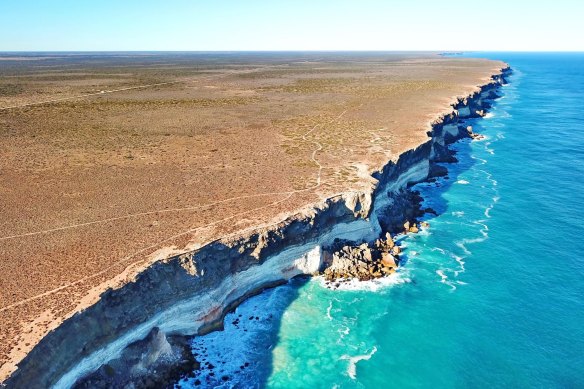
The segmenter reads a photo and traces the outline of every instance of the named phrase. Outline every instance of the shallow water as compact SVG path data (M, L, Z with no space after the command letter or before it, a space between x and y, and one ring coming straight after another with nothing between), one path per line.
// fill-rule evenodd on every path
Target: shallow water
M460 163L449 165L449 178L439 183L418 185L428 204L441 214L429 220L431 227L418 234L400 238L408 260L398 273L384 284L367 283L336 291L325 288L320 279L298 280L250 299L226 318L226 330L195 339L193 348L200 358L215 365L213 377L208 368L182 386L193 386L196 378L206 385L283 388L296 387L328 388L425 387L471 387L491 385L502 387L584 387L584 239L580 238L584 225L584 124L582 93L584 86L584 54L528 54L493 53L484 56L505 60L516 70L488 118L473 123L474 130L487 136L486 140L475 142L463 141L451 146L458 151Z

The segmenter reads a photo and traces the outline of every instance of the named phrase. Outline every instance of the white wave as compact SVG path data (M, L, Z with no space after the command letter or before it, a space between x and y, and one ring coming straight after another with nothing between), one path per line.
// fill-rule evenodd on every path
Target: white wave
M412 282L411 280L404 276L404 272L396 272L389 276L370 280L368 281L361 281L356 278L348 280L339 281L339 286L333 289L340 291L367 291L376 292L382 289L395 285ZM326 284L324 277L319 276L318 279L323 287L331 288L331 284ZM332 284L336 286L336 283Z
M459 269L455 271L454 272L455 277L456 277L460 276L458 275L465 272L466 271L464 258L453 254L452 256L459 266Z
M460 180L456 181L456 183L464 185L468 185L469 183L469 181L465 180Z
M448 276L446 275L445 274L443 270L437 270L436 273L437 274L441 277L441 282L445 284L448 279Z
M486 234L486 232L481 231L481 232L483 236L475 238L469 238L463 239L459 241L456 241L455 244L457 247L461 248L466 255L472 255L472 253L466 246L466 245L471 244L480 243L484 241L488 238L488 234Z
M333 304L332 301L330 301L326 313L327 318L331 321L333 320L332 315L331 317L331 312Z
M487 163L488 161L485 159L474 156L471 156L471 158L480 162L481 162L480 165L483 165Z
M464 211L453 211L452 214L454 216L461 217L465 215Z
M495 114L491 112L487 112L485 116L482 117L485 119L489 119L495 117Z
M180 387L197 387L194 383L195 379L199 379L208 387L228 388L235 387L254 387L256 380L253 371L256 364L261 363L266 354L270 354L276 342L271 334L274 328L274 320L284 309L282 304L286 304L286 299L281 298L287 293L286 287L269 290L247 300L234 311L226 316L223 331L213 332L203 336L198 336L193 339L191 344L193 352L197 353L197 357L203 368L195 372L195 376L180 381ZM222 383L221 377L228 376L230 380ZM209 368L207 362L215 367Z
M377 348L374 346L371 352L362 355L352 356L345 355L341 356L340 360L348 360L349 364L347 368L347 373L351 379L356 379L356 364L360 361L365 360L369 360L377 352Z
M455 242L455 245L462 249L465 254L468 255L472 255L472 252L469 250L467 248L464 243L460 242Z
M339 333L339 338L337 339L336 344L341 345L343 344L343 341L346 336L349 335L350 331L350 329L348 326L344 325L342 327L337 329L338 335Z
M487 218L488 218L492 217L490 215L490 211L493 209L494 205L495 204L493 204L489 206L485 209L484 214Z
M489 228L487 224L485 224L486 220L480 219L472 222L473 224L478 225L482 227L481 232L484 234L482 235L486 235L486 231L489 231ZM483 231L484 229L484 233Z
M451 282L448 277L444 272L442 269L436 271L436 275L437 273L441 278L440 282L451 287L451 291L453 291L457 289L455 283Z
M481 169L478 169L478 171L486 175L486 180L490 182L494 187L498 185L498 181L497 180L492 178L493 175L489 172Z

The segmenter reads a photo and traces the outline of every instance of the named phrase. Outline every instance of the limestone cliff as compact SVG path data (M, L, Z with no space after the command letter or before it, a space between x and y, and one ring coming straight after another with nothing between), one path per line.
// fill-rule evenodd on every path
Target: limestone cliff
M372 242L388 232L401 231L405 222L414 218L408 185L425 180L436 172L432 170L433 162L452 161L452 156L447 153L447 144L472 135L465 125L461 125L461 119L483 116L497 96L497 88L505 82L505 76L511 69L505 68L478 91L453 105L453 111L433 123L428 140L414 149L404 153L373 175L378 184L371 193L347 193L330 198L275 225L259 229L233 238L215 241L199 249L151 265L132 282L118 289L105 292L96 304L73 316L45 337L26 357L5 384L10 388L37 387L71 387L80 378L101 368L104 363L122 356L129 345L148 339L150 343L156 343L160 352L150 353L146 360L137 362L144 371L161 356L172 354L164 335L193 335L206 333L219 327L225 314L250 295L301 274L312 274L323 269L323 247L331 246L337 238L357 243Z

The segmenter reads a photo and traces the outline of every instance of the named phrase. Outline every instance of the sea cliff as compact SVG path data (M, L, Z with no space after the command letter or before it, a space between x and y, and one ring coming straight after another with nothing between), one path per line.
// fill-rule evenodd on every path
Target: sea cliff
M88 384L82 379L98 369L103 371L105 363L117 359L128 360L129 369L124 372L126 378L133 373L140 381L165 360L168 366L195 364L181 348L181 337L207 333L221 327L224 315L249 296L300 275L310 275L323 270L323 253L338 239L359 243L374 241L387 232L401 231L405 222L415 220L416 212L408 186L442 173L436 163L453 161L446 145L459 139L474 135L463 123L465 119L483 116L497 96L497 89L506 82L505 77L511 69L505 68L471 95L458 99L450 113L439 118L432 125L427 142L402 154L372 176L377 182L370 192L349 192L337 195L303 210L280 223L213 242L199 249L155 263L140 274L134 281L118 289L105 292L97 303L72 317L46 336L26 357L6 382L7 387L67 387ZM143 356L128 358L130 348L140 343L149 351ZM120 372L112 371L110 376L115 377Z

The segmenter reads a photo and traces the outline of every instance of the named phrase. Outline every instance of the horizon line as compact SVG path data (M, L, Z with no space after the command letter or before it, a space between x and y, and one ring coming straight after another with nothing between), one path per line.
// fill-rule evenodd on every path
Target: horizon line
M584 53L584 50L424 50L414 49L408 50L376 49L241 49L193 50L158 50L154 49L104 50L82 50L0 50L0 54L11 53L129 53L224 53L271 53L302 52L311 53L309 52L320 53L324 52L335 53L352 53L356 52L369 53Z

